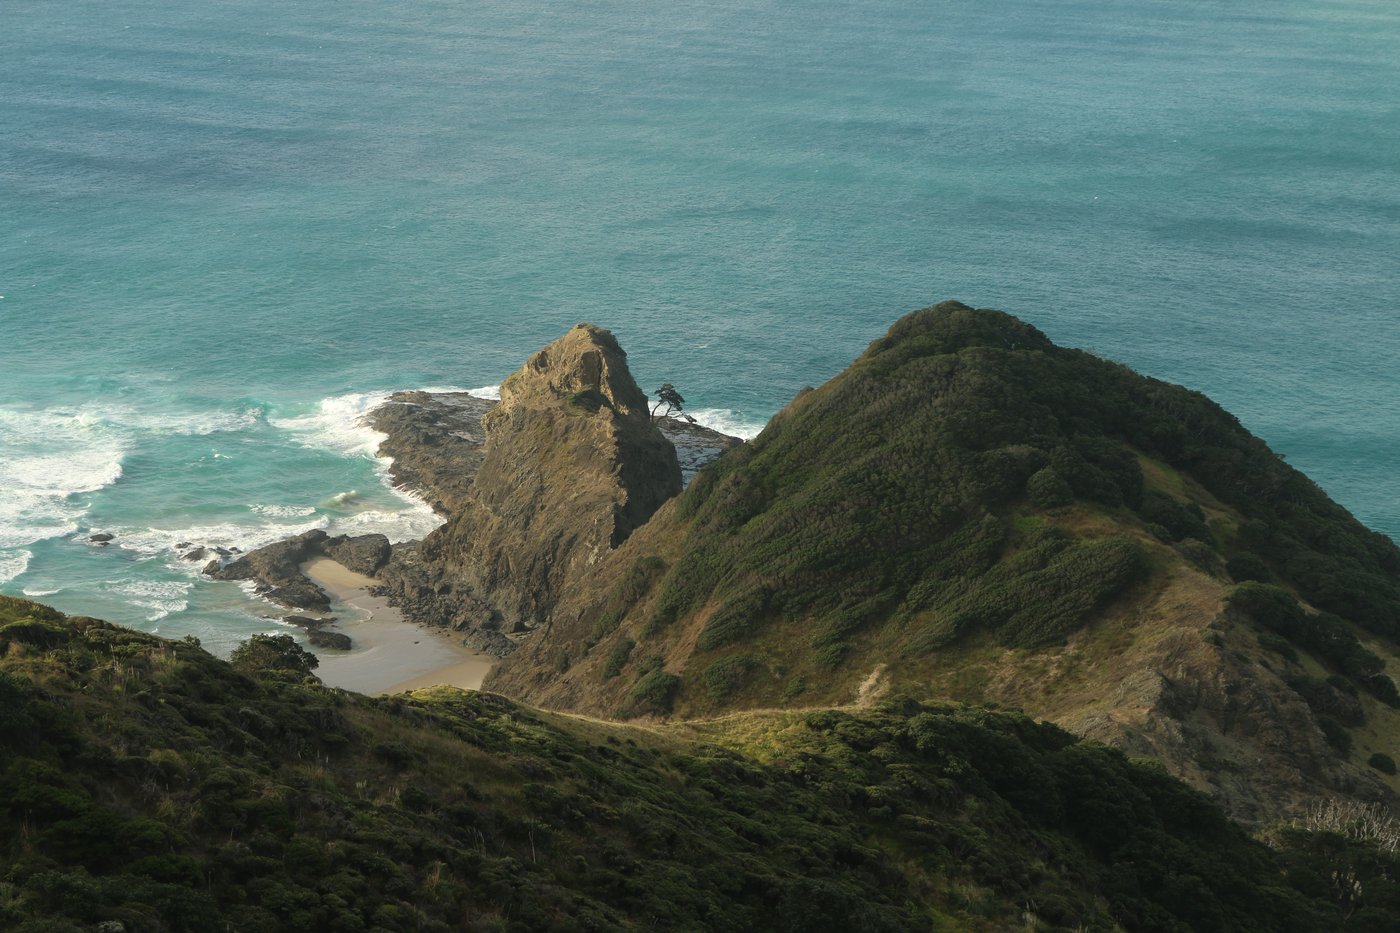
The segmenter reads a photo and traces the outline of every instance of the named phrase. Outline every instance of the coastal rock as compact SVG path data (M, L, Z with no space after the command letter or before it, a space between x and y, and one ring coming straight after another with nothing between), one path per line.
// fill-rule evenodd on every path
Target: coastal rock
M192 562L202 560L207 560L212 552L202 546L191 550L181 555L181 559Z
M203 573L215 579L230 581L255 580L257 594L289 608L325 611L330 608L329 596L301 572L300 564L320 554L320 545L329 538L323 530L315 529L297 536L262 547L226 563L216 560L206 566Z
M501 386L502 401L481 420L486 433L481 461L459 511L414 549L399 548L380 574L383 592L412 619L504 634L529 629L547 617L557 599L682 488L676 451L651 421L646 399L628 371L625 354L610 331L582 323L532 357Z
M369 534L355 537L341 536L330 538L321 543L321 553L352 571L368 576L373 576L389 559L391 549L389 539L384 534Z
M337 617L311 617L299 615L288 615L281 618L284 623L308 629L315 629L335 622Z
M88 541L99 544L105 544L114 540L116 536L113 534L106 532L90 535Z
M395 484L423 496L441 516L450 517L464 509L467 494L483 460L486 434L483 419L500 403L461 392L408 391L396 393L369 415L371 426L387 435L377 452L393 460L390 472ZM688 485L698 471L744 440L703 426L682 415L654 419L655 426L675 447L684 485Z
M319 628L313 628L308 633L308 640L313 647L337 650L349 650L354 646L350 637L342 633L324 630Z
M683 485L688 486L698 471L728 451L745 443L741 438L731 436L701 425L685 416L675 417L656 418L655 423L660 431L672 444L675 449L682 476Z
M387 436L378 451L381 456L393 458L390 473L395 483L424 497L441 516L448 517L464 509L467 494L483 459L486 435L482 419L498 404L493 400L479 399L464 392L438 393L412 391L396 393L368 416L371 426Z
M253 580L256 594L288 608L316 611L329 611L331 601L324 590L301 571L301 564L316 557L327 557L358 573L372 576L388 560L391 548L387 537L381 534L330 537L323 530L313 530L257 549L230 560L214 559L202 571L213 579L234 581ZM223 552L224 558L233 557L232 553L216 548L215 553ZM186 559L198 559L187 554Z

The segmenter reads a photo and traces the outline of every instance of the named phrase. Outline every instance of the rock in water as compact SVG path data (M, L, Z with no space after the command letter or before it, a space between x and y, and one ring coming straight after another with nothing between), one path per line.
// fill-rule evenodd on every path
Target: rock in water
M439 393L408 391L396 393L384 404L370 413L371 426L387 435L378 451L379 455L392 458L390 473L395 483L422 495L440 516L449 517L463 510L467 494L484 455L485 436L484 417L498 403L461 392Z
M205 566L204 573L214 579L235 581L252 580L256 582L256 593L289 608L323 611L330 609L330 599L323 590L300 571L300 564L320 553L320 546L327 538L325 531L314 530L258 549L225 564L216 560Z
M401 548L380 575L384 591L416 621L508 632L527 629L545 619L560 596L682 488L675 449L651 422L646 398L628 371L625 354L610 331L582 323L534 355L501 386L502 402L482 419L486 430L484 456L460 512L415 548Z

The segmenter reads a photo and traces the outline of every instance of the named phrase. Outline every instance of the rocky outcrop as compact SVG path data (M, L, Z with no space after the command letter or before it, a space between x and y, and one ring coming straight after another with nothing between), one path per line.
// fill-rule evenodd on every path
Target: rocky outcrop
M217 580L236 581L254 581L256 594L288 608L319 611L329 611L331 601L325 592L301 572L300 564L320 554L320 546L329 538L323 530L314 530L260 548L227 562L216 559L205 566L204 573Z
M672 444L675 449L682 476L683 485L688 486L698 471L731 449L743 444L743 440L704 426L683 415L678 417L664 417L656 419L656 425L661 432Z
M441 515L448 518L464 510L468 493L485 456L486 430L483 419L500 403L463 392L428 392L419 390L394 393L384 404L369 414L370 426L386 435L377 452L382 456L392 458L390 473L395 485L422 496ZM684 485L688 485L698 471L744 440L707 427L685 415L655 418L653 423L675 449Z
M298 610L329 611L331 601L324 590L301 571L301 564L316 557L328 557L357 572L372 576L390 557L390 547L387 537L381 534L330 537L323 530L315 529L252 551L233 559L219 558L210 562L202 572L214 579L230 581L254 581L256 594L280 605Z
M352 571L371 577L390 559L391 547L387 537L382 534L369 534L355 537L342 536L326 539L321 545L321 553Z
M441 516L450 517L464 509L468 492L484 457L485 433L483 418L497 403L462 392L440 393L410 391L396 393L369 415L370 426L386 435L378 451L380 455L392 458L390 472L395 484L423 496Z
M352 641L349 636L339 632L329 631L318 627L308 630L308 640L312 647L348 651L353 647Z
M502 652L504 634L526 631L547 617L556 600L682 488L676 450L651 421L646 398L628 371L625 354L609 331L582 323L532 357L502 385L502 402L484 417L485 441L480 462L459 511L420 544L396 548L377 589L414 620L480 632Z

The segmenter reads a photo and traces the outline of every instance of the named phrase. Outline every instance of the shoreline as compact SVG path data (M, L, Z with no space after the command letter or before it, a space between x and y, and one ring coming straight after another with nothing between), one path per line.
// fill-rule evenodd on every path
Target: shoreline
M330 595L336 622L328 628L350 636L354 646L349 651L315 650L320 663L315 672L327 685L370 695L387 695L440 684L475 691L498 659L461 646L447 633L405 621L400 611L388 605L387 599L368 593L374 579L350 570L328 558L316 558L301 565L302 572Z

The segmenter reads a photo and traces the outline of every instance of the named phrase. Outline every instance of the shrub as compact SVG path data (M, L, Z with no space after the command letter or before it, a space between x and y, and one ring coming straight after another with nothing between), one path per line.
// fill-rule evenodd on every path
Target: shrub
M671 711L676 693L680 685L680 677L662 670L654 670L642 676L627 694L627 709L630 716L647 713L664 714Z
M1385 774L1393 776L1397 774L1397 765L1394 759L1390 755L1380 752L1375 752L1368 759L1368 765L1373 768Z
M716 702L723 702L730 698L739 688L749 673L757 666L757 662L751 657L740 655L735 655L717 660L708 667L703 675L702 680L707 690Z
M1240 552L1230 557L1226 563L1226 568L1232 579L1238 583L1253 581L1267 583L1272 579L1272 575L1263 560L1253 553L1247 552Z
M1026 483L1026 493L1031 503L1038 508L1049 509L1065 506L1073 502L1073 491L1069 484L1054 467L1047 466L1034 473Z
M1200 507L1194 503L1182 503L1170 496L1156 491L1148 491L1143 497L1138 513L1147 524L1162 526L1167 532L1168 540L1177 541L1189 537L1208 542L1211 536Z
M1328 744L1342 756L1346 758L1350 753L1353 742L1352 736L1339 721L1329 715L1318 715L1316 720Z
M234 669L249 673L284 672L308 676L319 664L318 658L313 654L307 652L289 635L271 635L259 634L251 637L236 647L230 656L229 662Z
M629 659L636 643L630 638L622 638L614 646L603 666L601 673L602 679L610 679L619 675Z

